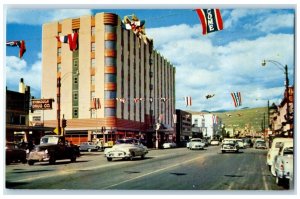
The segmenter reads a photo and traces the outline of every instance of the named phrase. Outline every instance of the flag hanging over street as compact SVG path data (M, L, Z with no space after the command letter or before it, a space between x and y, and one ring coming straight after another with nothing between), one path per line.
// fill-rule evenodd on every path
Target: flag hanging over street
M222 30L223 28L223 22L220 11L219 9L196 9L196 11L200 19L202 26L202 31L203 35L216 31Z
M242 104L241 93L239 92L232 92L231 94L235 107L243 105Z
M186 106L191 106L192 104L192 100L191 96L187 96L186 98L185 96L185 100Z
M78 33L76 32L74 33L62 36L56 36L57 41L63 43L68 43L69 45L69 47L71 51L75 51L77 48L78 37Z
M23 40L19 40L21 41L10 41L6 42L6 46L16 47L17 45L19 48L19 58L22 58L25 52L26 52L25 41Z
M212 118L213 124L217 124L218 122L218 116L214 115L212 115Z

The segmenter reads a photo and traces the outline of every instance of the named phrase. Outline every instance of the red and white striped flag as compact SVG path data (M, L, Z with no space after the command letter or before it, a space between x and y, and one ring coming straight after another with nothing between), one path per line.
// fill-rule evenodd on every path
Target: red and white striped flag
M192 100L191 96L187 96L186 98L185 96L185 100L186 106L191 106L192 104Z
M203 31L203 35L216 31L222 30L223 28L223 22L220 11L219 9L196 9L196 11L201 21Z
M243 105L242 104L241 93L239 92L232 92L231 94L235 107Z

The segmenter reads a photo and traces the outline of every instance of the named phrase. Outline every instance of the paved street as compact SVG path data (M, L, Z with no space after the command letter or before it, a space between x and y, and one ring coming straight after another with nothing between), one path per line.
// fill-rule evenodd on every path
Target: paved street
M6 186L10 189L67 189L76 190L80 189L107 190L268 190L284 190L284 188L280 187L275 184L275 179L267 169L265 163L267 150L245 149L238 153L220 153L219 146L210 146L205 150L189 150L185 148L181 148L158 150L151 150L144 160L138 158L132 161L127 160L115 160L108 162L101 152L84 152L82 156L78 158L76 163L72 163L68 160L57 161L56 165L48 165L48 163L37 163L32 166L25 164L13 164L6 166Z

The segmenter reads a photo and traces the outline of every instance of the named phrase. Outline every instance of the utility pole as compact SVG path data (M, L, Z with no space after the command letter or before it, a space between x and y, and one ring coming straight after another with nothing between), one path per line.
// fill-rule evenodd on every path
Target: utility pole
M60 118L60 111L61 113L60 104L61 88L61 78L59 75L57 78L57 123L58 135L61 135L61 131Z

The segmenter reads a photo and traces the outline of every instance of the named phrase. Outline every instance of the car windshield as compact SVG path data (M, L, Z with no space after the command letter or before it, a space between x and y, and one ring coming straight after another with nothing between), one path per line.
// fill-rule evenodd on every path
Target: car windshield
M224 144L235 144L235 141L233 140L224 140Z
M58 137L45 137L41 138L41 144L57 144L59 139Z

